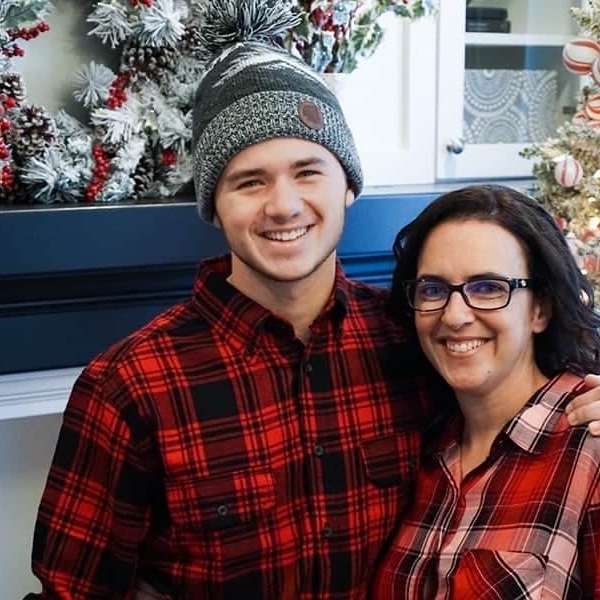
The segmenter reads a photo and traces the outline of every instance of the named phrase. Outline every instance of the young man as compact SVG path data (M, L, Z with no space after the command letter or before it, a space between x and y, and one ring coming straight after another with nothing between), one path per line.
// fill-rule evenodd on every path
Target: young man
M231 247L231 255L202 262L190 300L168 311L91 362L73 388L35 528L32 568L44 586L41 598L80 600L95 598L260 599L364 599L378 556L397 526L409 498L424 429L443 413L433 405L444 400L423 360L383 310L386 293L346 279L335 256L347 209L362 190L362 174L354 142L336 98L308 66L262 41L293 24L284 11L266 0L211 0L202 19L204 41L213 58L199 87L194 120L195 180L200 214L221 228Z

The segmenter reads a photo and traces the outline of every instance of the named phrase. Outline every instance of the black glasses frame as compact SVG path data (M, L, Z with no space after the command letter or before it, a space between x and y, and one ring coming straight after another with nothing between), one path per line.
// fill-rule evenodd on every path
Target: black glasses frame
M533 278L484 277L469 280L460 284L450 284L441 280L432 280L425 278L403 281L402 285L404 289L406 298L411 309L420 312L436 312L444 309L448 305L452 292L459 292L466 305L475 310L484 311L489 311L498 310L506 307L510 303L512 296L512 292L517 289L522 289L531 288L533 283ZM469 284L481 281L501 281L507 283L509 287L507 299L505 304L491 308L483 308L472 305L464 289ZM418 308L413 305L413 288L420 282L431 281L445 286L448 291L445 301L440 307L426 309Z

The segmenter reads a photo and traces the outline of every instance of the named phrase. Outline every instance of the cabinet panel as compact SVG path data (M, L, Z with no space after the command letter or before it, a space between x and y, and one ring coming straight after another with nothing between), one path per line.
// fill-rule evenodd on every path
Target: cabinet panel
M436 176L439 180L504 177L525 177L531 175L531 161L520 157L518 153L525 146L553 135L557 128L574 113L580 78L567 72L562 63L562 46L578 33L576 25L569 12L573 0L477 0L468 4L454 0L441 0L438 28L438 68L436 164Z
M355 137L364 168L366 186L430 183L434 181L435 99L435 50L436 20L430 17L409 23L390 14L381 18L385 33L382 43L373 56L362 62L354 72L336 77L334 87L339 85L337 93Z

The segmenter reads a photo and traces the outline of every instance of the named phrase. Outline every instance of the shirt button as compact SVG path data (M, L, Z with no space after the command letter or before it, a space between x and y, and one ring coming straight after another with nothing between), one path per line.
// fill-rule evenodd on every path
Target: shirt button
M324 449L322 445L318 444L314 446L313 451L315 455L315 456L319 457L323 456L324 452Z
M311 374L313 371L313 367L312 363L308 362L305 365L304 369L306 374Z
M332 536L333 532L332 528L328 525L327 525L322 529L322 533L323 537L328 538L329 538Z
M228 507L225 505L220 505L217 510L218 515L221 517L225 517L228 513Z

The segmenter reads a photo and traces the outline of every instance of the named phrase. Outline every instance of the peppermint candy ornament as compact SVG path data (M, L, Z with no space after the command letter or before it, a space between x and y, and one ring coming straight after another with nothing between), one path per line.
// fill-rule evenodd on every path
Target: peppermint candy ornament
M564 47L562 56L564 64L567 70L580 75L586 75L590 73L593 63L600 55L600 44L594 40L587 38L577 38L566 43Z
M591 66L590 74L594 82L598 85L600 85L600 54L593 62Z
M588 97L584 107L584 111L587 117L592 120L600 120L600 93L595 93Z
M583 170L580 163L576 159L569 155L567 155L556 163L554 170L554 175L558 184L566 188L573 187L579 184L583 176Z

